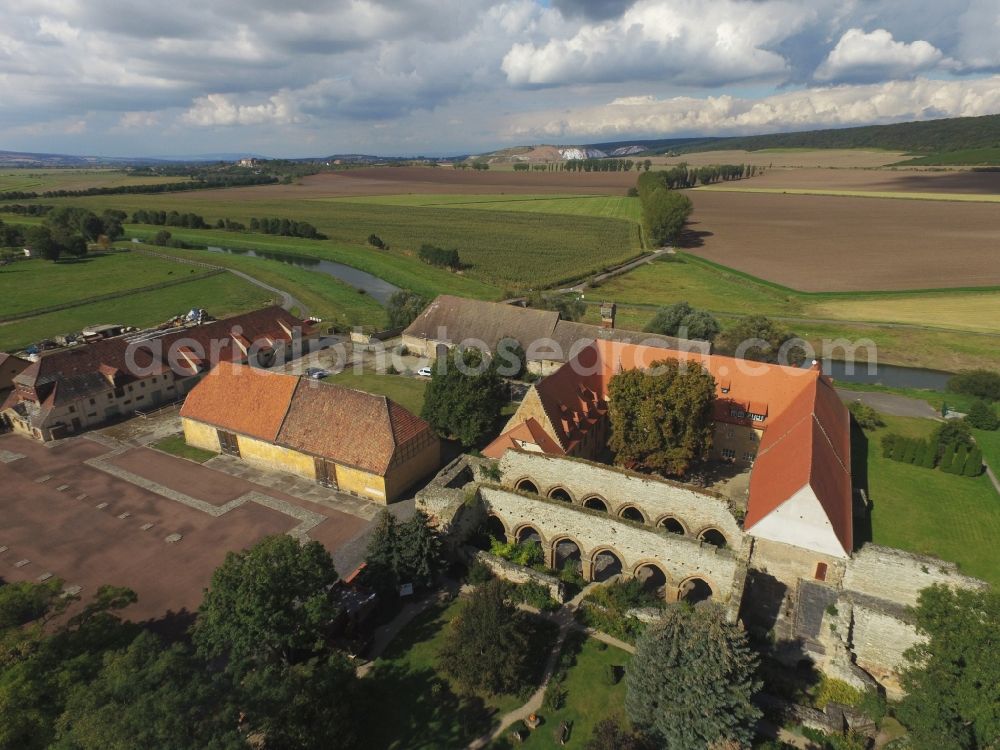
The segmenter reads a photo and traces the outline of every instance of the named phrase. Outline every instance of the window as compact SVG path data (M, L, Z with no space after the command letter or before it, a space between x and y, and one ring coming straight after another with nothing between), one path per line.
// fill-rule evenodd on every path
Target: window
M730 415L735 418L740 419L744 419L747 415L745 410L737 408L732 408L730 411Z
M756 453L752 451L747 451L743 453L743 461L751 463L756 459Z
M129 385L127 388L130 393L134 390L132 385Z
M724 459L731 460L735 460L736 456L735 450L731 449L722 449L721 454Z
M728 428L726 432L726 437L730 439L736 438L735 437L735 430L731 428Z
M69 412L71 413L75 413L76 411L76 410L75 406L71 405L69 407Z
M766 415L760 414L756 414L750 413L749 416L752 421L758 422L762 422L766 420Z
M140 387L144 389L145 388L147 387L146 381L145 383L144 381L140 383Z
M140 401L145 399L145 395L139 395L136 399L136 401Z
M89 405L93 406L97 403L96 402L94 398L90 398L89 401Z

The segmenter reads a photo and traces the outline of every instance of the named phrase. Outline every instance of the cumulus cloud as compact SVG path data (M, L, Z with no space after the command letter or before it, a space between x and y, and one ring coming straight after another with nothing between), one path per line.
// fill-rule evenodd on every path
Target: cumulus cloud
M291 124L304 121L304 117L297 111L297 107L292 97L284 92L271 97L267 101L251 104L241 104L222 94L210 94L196 99L192 107L182 115L181 120L187 124L201 127L272 124Z
M161 117L155 112L134 111L123 113L117 126L122 129L143 129L153 127L159 123Z
M564 16L571 18L582 16L594 19L606 19L621 15L636 0L552 0L552 6L558 9Z
M836 45L816 71L815 78L820 81L843 81L870 82L894 78L906 78L937 67L953 65L942 52L927 41L919 40L909 43L896 41L888 30L879 28L867 34L860 28L851 28L845 32Z
M738 0L722 0L709 5L693 0L640 0L617 19L586 24L570 37L550 39L542 43L516 43L502 61L502 68L514 86L552 86L579 83L599 83L644 80L671 81L678 84L712 86L757 79L782 79L789 73L786 59L769 48L803 24L813 13L800 5L781 1L749 3Z
M1000 112L1000 76L968 81L944 81L921 78L868 85L820 87L752 99L724 95L701 98L687 97L658 98L651 96L619 98L606 104L564 112L533 113L509 118L507 135L512 139L566 140L570 139L634 137L645 134L670 135L712 134L728 135L893 122L951 116L974 116Z

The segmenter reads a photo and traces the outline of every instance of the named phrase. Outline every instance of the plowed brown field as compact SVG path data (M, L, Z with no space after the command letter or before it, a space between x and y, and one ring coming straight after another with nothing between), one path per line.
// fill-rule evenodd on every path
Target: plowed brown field
M843 197L691 191L695 208L686 243L690 251L710 260L785 286L806 291L858 291L969 287L1000 285L1000 204L897 200Z

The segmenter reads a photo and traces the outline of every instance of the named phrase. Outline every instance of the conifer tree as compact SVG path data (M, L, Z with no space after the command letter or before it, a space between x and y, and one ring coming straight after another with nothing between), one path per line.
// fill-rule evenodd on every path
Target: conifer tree
M956 475L963 475L965 465L969 455L969 449L963 445L958 448L950 468L950 472Z
M952 443L946 447L939 465L940 470L947 473L951 472L952 465L955 459L956 451L956 445Z

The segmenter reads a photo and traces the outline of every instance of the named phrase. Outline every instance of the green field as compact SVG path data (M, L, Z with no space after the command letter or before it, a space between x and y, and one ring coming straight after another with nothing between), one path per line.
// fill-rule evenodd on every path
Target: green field
M514 211L610 218L638 222L641 218L641 205L638 198L619 196L539 195L461 195L407 194L381 196L317 199L324 202L420 207L440 207L485 210Z
M994 473L1000 476L1000 431L992 431L974 430L975 439L977 444L983 452L984 460L990 467Z
M46 169L29 168L25 169L10 169L0 170L0 192L41 192L60 190L80 190L90 188L116 187L127 185L142 185L181 182L184 178L150 176L134 177L120 170L108 169Z
M427 380L404 375L375 374L370 372L358 373L349 370L326 378L326 381L350 388L388 397L418 416L422 411Z
M878 544L936 556L959 564L964 572L1000 586L1000 563L995 554L996 540L1000 534L1000 498L987 477L967 478L904 464L882 457L880 441L884 433L893 432L911 437L928 437L935 427L934 421L885 416L886 427L869 433L867 450L868 462L867 472L869 496L872 502L872 541Z
M70 260L54 263L38 259L18 262L0 268L0 319L50 306L60 305L82 299L131 290L159 283L204 276L206 270L129 252L104 255L92 255L79 260Z
M197 307L203 307L216 317L221 318L265 306L274 302L270 293L230 274L220 274L187 283L107 301L81 305L69 309L28 318L0 325L0 351L12 351L57 334L80 331L83 326L105 323L118 323L140 327L156 325L171 317ZM78 290L81 295L87 295L86 288Z
M308 314L321 318L325 322L335 323L342 326L362 326L382 330L387 323L385 309L372 298L328 275L273 260L195 250L185 250L172 248L150 247L152 251L173 257L207 263L244 272L261 281L281 290L289 292L308 309Z
M166 437L152 444L152 447L158 450L199 463L203 463L217 456L219 454L192 446L187 444L182 433Z
M963 290L869 293L804 293L777 285L681 252L672 262L660 260L609 281L587 295L591 300L610 299L619 303L618 320L622 328L642 329L658 307L683 300L718 315L724 326L740 315L760 314L783 319L786 325L818 347L822 339L848 338L854 340L868 337L877 344L881 362L951 370L980 366L1000 369L1000 317L989 314L995 309L1000 314L1000 291ZM597 309L589 311L589 320L597 322ZM908 323L913 328L882 324Z
M1000 147L988 147L939 152L924 156L918 156L898 163L892 166L961 166L1000 165Z
M210 197L176 193L147 196L107 196L53 201L98 210L117 208L131 212L139 208L198 213L211 223L222 217L247 222L253 217L279 217L310 222L331 239L324 241L305 240L306 246L295 249L360 267L396 284L391 275L400 260L410 260L408 270L420 263L415 252L424 243L457 248L464 265L463 276L497 288L538 288L556 285L620 263L641 253L641 240L637 223L592 216L489 210L472 211L456 208L383 205L336 201L272 199L273 192L262 193L259 201L227 200L222 190ZM211 242L231 245L261 240L277 249L287 238L262 238L238 233L218 232ZM367 238L374 232L390 245L391 251L376 251L367 245ZM454 273L429 267L441 287L449 285L445 279ZM186 230L174 232L175 236L209 237ZM353 256L354 263L334 256Z

